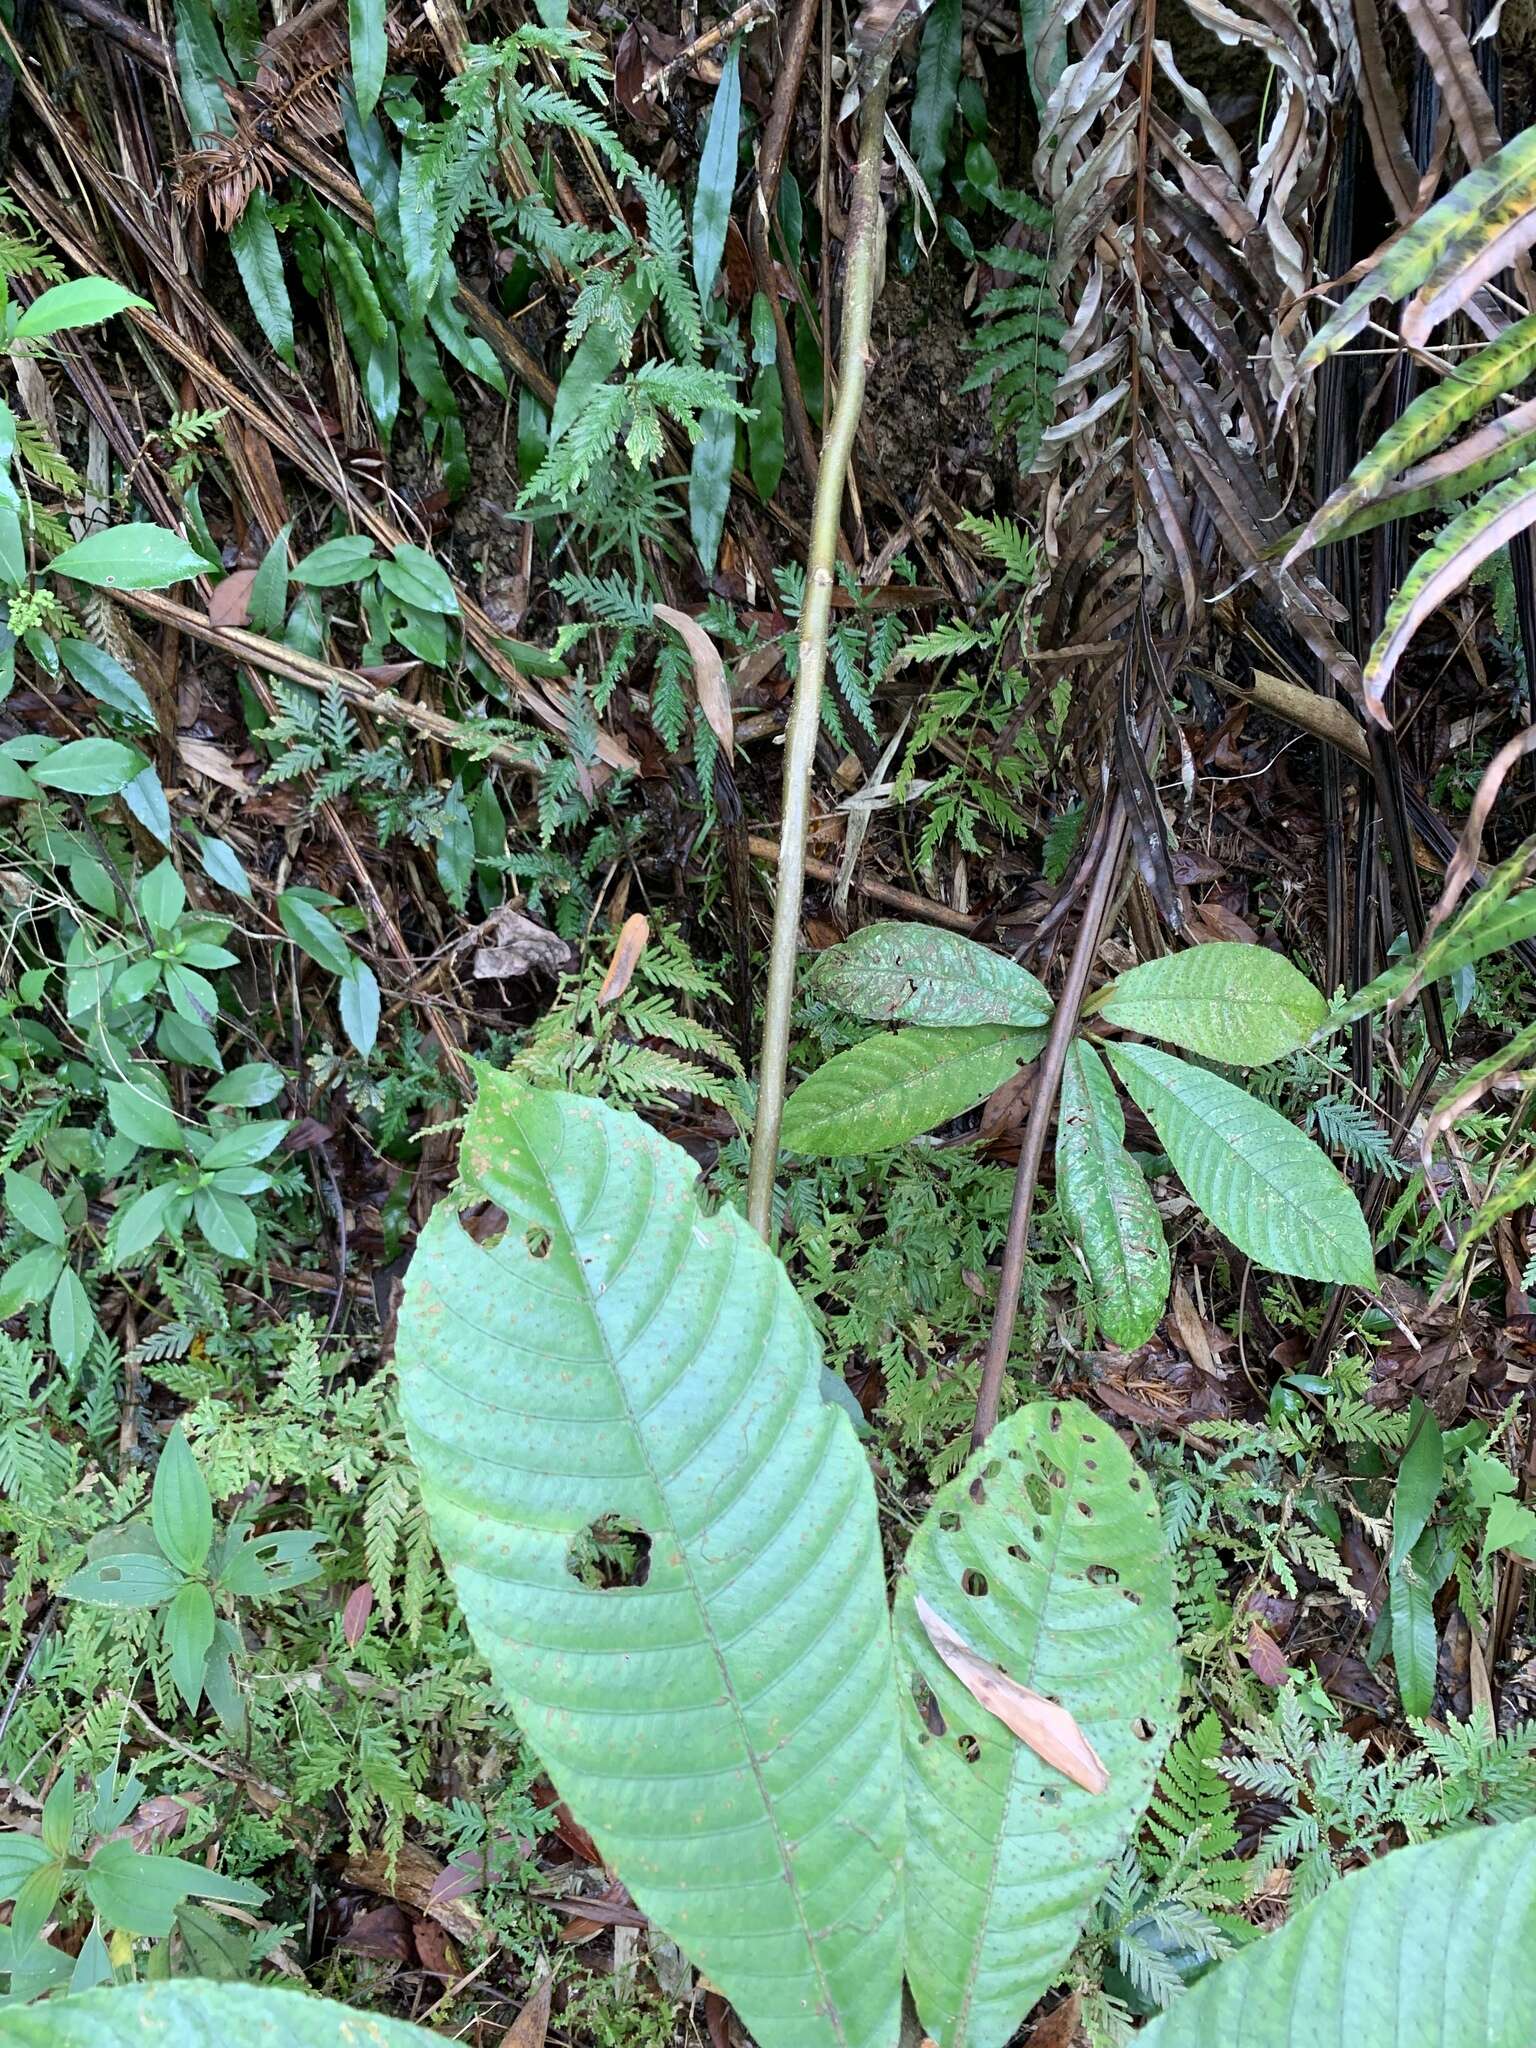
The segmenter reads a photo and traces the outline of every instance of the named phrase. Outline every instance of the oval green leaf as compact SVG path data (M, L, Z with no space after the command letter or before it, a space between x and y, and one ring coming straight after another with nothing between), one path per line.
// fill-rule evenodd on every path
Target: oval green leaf
M1136 966L1110 984L1099 1004L1100 1015L1122 1028L1172 1043L1199 1055L1233 1065L1264 1065L1304 1044L1327 1018L1327 1000L1287 959L1263 947L1231 942L1212 942Z
M93 533L56 556L49 565L49 571L93 586L126 589L159 589L187 579L209 575L212 567L196 549L174 532L151 524L133 523Z
M60 331L98 324L130 307L151 310L150 303L106 277L86 276L44 289L21 314L15 328L16 339L38 338Z
M1225 1080L1148 1046L1114 1045L1107 1049L1115 1072L1154 1127L1186 1189L1211 1222L1242 1251L1269 1270L1319 1280L1372 1288L1376 1279L1370 1233L1355 1196L1327 1157L1278 1113Z
M1080 1039L1069 1048L1062 1084L1056 1143L1057 1197L1089 1267L1099 1324L1108 1340L1129 1350L1145 1344L1157 1327L1169 1292L1170 1262L1162 1221L1145 1175L1124 1147L1124 1117L1112 1080L1097 1053Z
M122 790L143 768L143 757L126 745L103 738L87 738L63 744L34 764L30 772L35 783L71 794L86 796L110 795Z
M915 1028L873 1037L831 1058L793 1092L785 1106L781 1141L787 1151L817 1156L858 1155L892 1147L974 1108L1039 1053L1045 1033L990 1025L932 1030Z
M1493 1827L1471 1826L1431 1844L1394 1851L1337 1884L1294 1915L1281 1930L1252 1944L1201 1979L1172 2009L1137 2037L1138 2048L1272 2048L1373 2048L1527 2048L1536 2000L1536 1819Z
M814 2048L883 2048L896 2038L900 1968L901 1756L873 1486L846 1416L822 1398L816 1337L783 1268L733 1209L703 1212L693 1162L632 1115L483 1070L461 1161L462 1183L505 1214L500 1238L477 1244L446 1204L423 1231L407 1279L398 1346L402 1411L432 1528L474 1638L546 1769L641 1907L729 1997L757 2039ZM600 1587L589 1566L606 1533L620 1544L633 1584Z
M907 1974L925 2030L947 2048L1002 2048L1036 1998L1059 1976L1109 1872L1141 1818L1174 1723L1179 1684L1170 1572L1154 1495L1113 1430L1079 1403L1036 1403L1002 1422L961 1473L936 1495L909 1551L896 1596L895 1622L907 1782ZM1108 1788L1091 1794L1038 1755L984 1708L938 1656L915 1610L917 1594L980 1656L1019 1684L1066 1707L1108 1773Z
M1017 963L970 939L928 925L878 920L818 955L810 974L815 992L845 1011L877 1022L899 1021L931 1027L996 1024L1027 1028L1046 1025L1054 1005L1043 985Z

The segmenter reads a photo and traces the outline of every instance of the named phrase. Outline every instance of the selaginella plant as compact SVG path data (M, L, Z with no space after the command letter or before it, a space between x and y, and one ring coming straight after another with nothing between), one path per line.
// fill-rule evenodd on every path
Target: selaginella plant
M1265 1065L1301 1047L1331 1024L1325 998L1286 959L1259 946L1214 942L1133 967L1091 997L1066 1060L1057 1129L1057 1194L1090 1271L1099 1323L1109 1340L1130 1349L1148 1340L1162 1314L1171 1275L1162 1222L1145 1174L1127 1149L1117 1079L1147 1119L1196 1205L1236 1247L1270 1271L1371 1287L1375 1265L1369 1230L1353 1192L1324 1153L1278 1112L1219 1074L1148 1044L1101 1037L1102 1024L1178 1046L1201 1060L1238 1068ZM794 1092L784 1110L785 1149L824 1157L863 1154L899 1144L974 1107L1039 1053L1053 1007L1045 987L1018 964L970 940L935 928L880 921L821 954L811 977L816 993L851 1014L901 1028L876 1034L830 1059Z

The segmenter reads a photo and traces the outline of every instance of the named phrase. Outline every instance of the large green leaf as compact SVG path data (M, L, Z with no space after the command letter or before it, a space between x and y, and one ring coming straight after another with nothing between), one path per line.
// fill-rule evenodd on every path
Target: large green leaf
M856 1155L895 1146L978 1105L1040 1052L1044 1032L989 1025L931 1030L916 1028L875 1036L831 1058L790 1096L783 1116L782 1143L787 1151L824 1156Z
M1235 1065L1264 1065L1303 1045L1327 1017L1327 1000L1284 956L1259 946L1228 942L1212 942L1135 966L1112 982L1097 1005L1101 1014L1120 1027L1173 1043L1202 1056Z
M999 2048L1061 1970L1116 1858L1138 1823L1173 1726L1179 1685L1170 1573L1153 1492L1112 1429L1079 1403L1036 1403L1004 1421L961 1473L937 1494L911 1546L896 1595L895 1620L907 1768L907 1974L924 2028L945 2048ZM1109 1774L1106 1790L1089 1793L1036 1754L984 1709L938 1656L915 1609L918 1595L981 1656L1020 1684L1066 1707Z
M822 1399L816 1337L783 1268L734 1210L703 1211L691 1160L631 1115L483 1070L460 1164L465 1185L506 1213L503 1235L478 1244L445 1205L423 1231L407 1280L398 1346L402 1409L432 1528L474 1637L555 1783L642 1907L732 2000L758 2039L782 2048L879 2048L895 2041L900 1968L901 1756L876 1509L868 1471L844 1412ZM603 1588L579 1574L605 1533L648 1555L644 1582Z
M1150 1047L1126 1044L1107 1048L1115 1071L1155 1129L1185 1187L1204 1213L1239 1249L1269 1270L1315 1279L1370 1287L1375 1283L1371 1237L1356 1197L1320 1149L1274 1110L1225 1080Z
M1170 1262L1161 1217L1144 1173L1124 1148L1124 1117L1110 1076L1094 1049L1079 1039L1069 1049L1062 1082L1056 1146L1057 1196L1093 1279L1098 1322L1111 1342L1132 1350L1146 1342L1156 1328L1169 1292Z
M876 1021L899 1021L931 1027L994 1024L1027 1027L1046 1025L1054 1005L1042 983L1015 962L978 943L933 926L881 920L865 926L816 957L811 978L816 992L844 1011Z
M1427 1845L1396 1851L1348 1877L1294 1915L1280 1931L1247 1947L1203 1978L1173 2009L1136 2037L1138 2048L1408 2048L1530 2048L1536 2004L1536 1819L1492 1828L1471 1827Z
M191 1980L100 1989L35 2006L0 2008L0 2043L5 2048L427 2048L442 2038L421 2028L291 1990Z

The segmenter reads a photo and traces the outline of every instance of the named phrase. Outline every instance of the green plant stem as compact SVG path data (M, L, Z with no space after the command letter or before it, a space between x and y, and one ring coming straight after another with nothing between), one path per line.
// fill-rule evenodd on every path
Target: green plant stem
M837 401L820 452L800 635L798 672L786 741L777 886L748 1189L748 1219L766 1241L772 1238L772 1203L785 1094L790 1018L797 962L813 767L819 728L841 507L866 384L879 240L885 225L878 191L890 62L884 59L869 83L863 103L863 126L849 225Z
M1080 924L1078 936L1041 1056L1020 1154L999 1279L998 1297L987 1345L972 1437L974 1447L983 1443L997 1420L1002 1382L1011 1346L1036 1185L1069 1047L1078 1026L1084 996L1128 838L1129 821L1123 801L1115 799Z

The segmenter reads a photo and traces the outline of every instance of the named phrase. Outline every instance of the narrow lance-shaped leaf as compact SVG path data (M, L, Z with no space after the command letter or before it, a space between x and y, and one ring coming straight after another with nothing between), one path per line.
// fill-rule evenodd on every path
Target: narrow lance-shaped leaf
M931 1030L915 1028L874 1036L830 1059L792 1093L785 1107L781 1139L786 1150L817 1156L848 1156L890 1148L974 1108L1039 1053L1045 1033L990 1025Z
M1445 600L1464 587L1480 564L1536 522L1536 462L1510 476L1456 516L1413 565L1393 599L1364 669L1362 683L1366 706L1380 719L1383 699L1402 654L1419 627Z
M1385 523L1416 518L1426 511L1439 510L1481 493L1536 457L1536 400L1531 400L1498 417L1453 447L1408 470L1397 483L1384 486L1379 495L1332 528L1326 538L1336 541L1370 531Z
M1063 1075L1056 1144L1057 1197L1093 1280L1095 1311L1104 1334L1113 1343L1132 1350L1146 1342L1156 1328L1169 1292L1170 1262L1161 1217L1144 1173L1124 1148L1124 1116L1110 1076L1094 1049L1079 1039L1070 1046Z
M738 38L733 40L722 68L710 114L708 132L701 155L692 221L694 268L700 304L707 309L714 290L724 252L735 181L740 128L741 87Z
M970 939L929 925L883 920L868 924L818 955L809 976L816 992L845 1012L875 1021L897 1021L930 1027L991 1024L1027 1027L1047 1024L1054 1005L1044 986L1016 962Z
M960 1474L936 1495L911 1546L896 1594L895 1619L907 1785L907 1975L925 2030L946 2048L1000 2048L1069 1956L1112 1864L1137 1826L1173 1725L1179 1682L1170 1579L1154 1494L1113 1431L1079 1403L1037 1403L1004 1420ZM1075 1738L1055 1762L1003 1726L940 1656L917 1611L918 1596L986 1665L1066 1711ZM1098 1761L1107 1784L1091 1793L1059 1767L1079 1746Z
M1345 481L1315 513L1289 551L1287 563L1334 536L1356 512L1377 500L1386 484L1439 447L1459 427L1500 396L1524 382L1536 367L1536 314L1513 323L1489 345L1470 358L1453 364L1442 379L1414 400L1356 464Z
M1521 887L1530 860L1524 847L1492 873L1483 887L1470 897L1456 917L1439 929L1417 955L1398 962L1334 1009L1314 1037L1323 1038L1363 1017L1407 1000L1421 986L1447 978L1460 969L1536 935L1536 887Z
M1344 346L1365 326L1375 300L1384 295L1399 300L1434 278L1437 301L1454 277L1469 291L1504 267L1536 236L1536 128L1523 130L1492 158L1457 182L1450 192L1396 238L1303 351L1297 362L1301 372L1312 370ZM1430 328L1426 307L1416 320L1412 336L1404 319L1404 340L1421 344Z
M476 1641L554 1782L641 1907L723 1990L758 2039L803 2048L888 2048L896 2037L900 1960L901 1758L877 1521L870 1477L844 1413L822 1399L816 1338L783 1268L733 1209L703 1212L693 1162L633 1116L483 1070L460 1165L466 1185L505 1213L503 1234L477 1244L446 1205L422 1233L407 1282L399 1345L402 1409L432 1528ZM603 1588L581 1576L606 1531L629 1554L634 1583Z
M1112 982L1099 1000L1099 1013L1120 1027L1173 1043L1202 1056L1235 1065L1264 1065L1303 1045L1327 1017L1327 1002L1320 992L1282 955L1254 945L1214 941L1135 966Z
M1242 1251L1269 1270L1370 1288L1375 1282L1371 1235L1354 1194L1323 1152L1276 1111L1225 1080L1148 1046L1114 1045L1107 1049L1113 1068L1156 1131L1185 1187L1206 1216Z
M1470 1826L1428 1845L1396 1850L1347 1877L1292 1916L1281 1930L1254 1943L1206 1975L1136 2039L1140 2048L1294 2048L1395 2048L1526 2048L1536 1996L1536 1819L1492 1827Z

